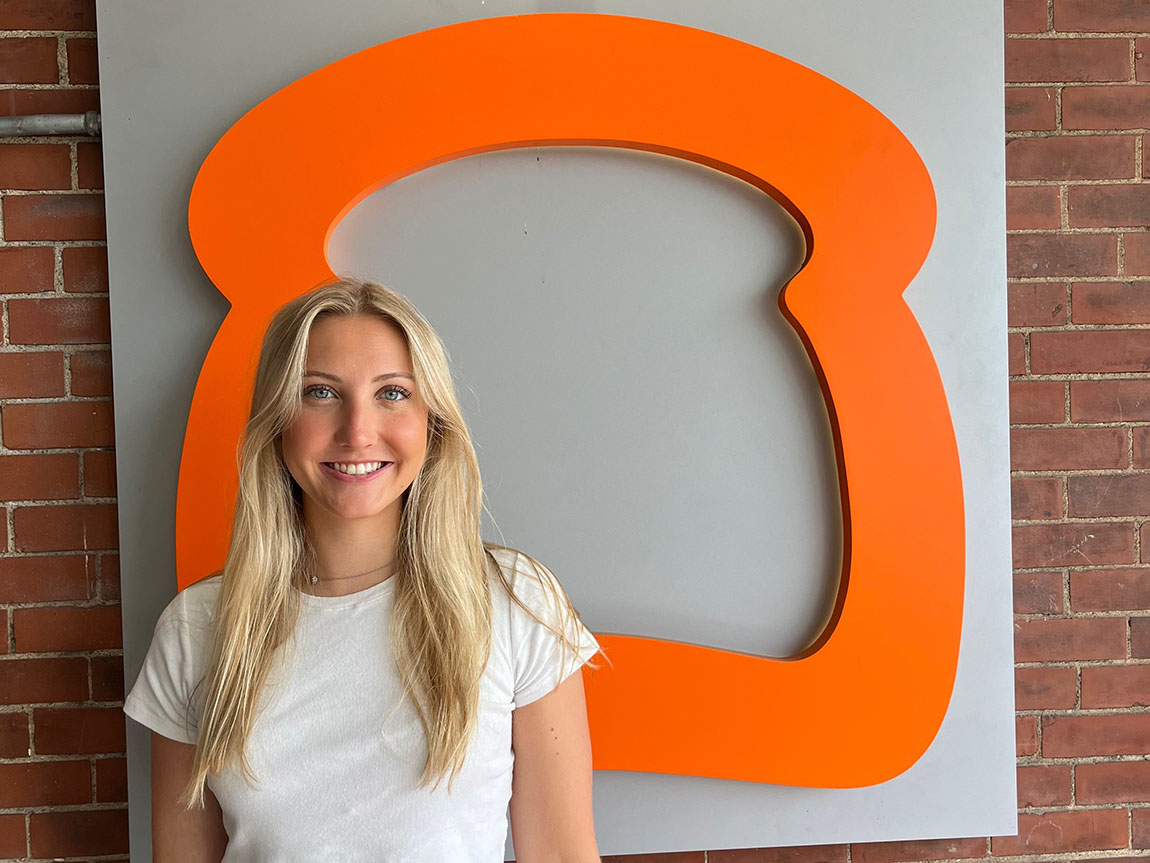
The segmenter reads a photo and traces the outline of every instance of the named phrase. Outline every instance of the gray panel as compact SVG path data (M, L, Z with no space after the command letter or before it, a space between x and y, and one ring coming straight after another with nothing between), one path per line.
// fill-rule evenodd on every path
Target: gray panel
M796 244L788 222L758 193L699 168L640 154L554 151L491 155L429 170L379 192L345 219L330 252L339 269L386 279L416 299L451 343L501 535L553 563L593 625L767 653L787 653L819 626L839 552L824 416L795 338L773 314L772 293L793 265ZM1015 831L1013 747L1003 214L1001 4L987 0L958 4L778 0L543 2L495 0L392 4L345 0L308 4L100 0L99 18L117 422L126 672L133 680L159 610L174 591L172 524L179 450L195 375L226 305L199 271L186 237L186 194L203 155L240 114L275 90L334 59L406 33L470 18L539 11L596 11L655 17L735 36L797 60L849 86L889 116L915 144L931 172L940 201L935 249L907 296L936 353L955 420L967 499L968 581L963 647L954 698L938 739L921 761L902 777L874 788L836 792L616 771L596 776L596 820L602 853L998 834ZM129 737L133 860L148 860L146 737L133 727ZM720 429L723 445L694 472L666 470L665 460ZM301 118L343 134L355 134L355 117ZM647 475L611 485L624 466ZM678 383L704 390L685 397Z
M535 552L563 576L589 623L599 632L628 632L769 655L796 654L818 634L833 604L841 562L839 506L833 447L821 393L802 346L777 309L778 289L802 262L804 244L798 227L773 200L747 184L698 165L646 153L549 147L472 157L412 175L372 195L345 219L330 241L329 260L336 273L380 279L404 293L438 326L452 356L496 521L487 536Z

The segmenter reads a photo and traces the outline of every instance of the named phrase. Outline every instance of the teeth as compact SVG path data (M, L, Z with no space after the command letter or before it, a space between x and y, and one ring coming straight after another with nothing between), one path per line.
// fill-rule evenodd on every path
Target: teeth
M335 470L348 475L366 475L382 468L385 462L373 462L369 463L330 463Z

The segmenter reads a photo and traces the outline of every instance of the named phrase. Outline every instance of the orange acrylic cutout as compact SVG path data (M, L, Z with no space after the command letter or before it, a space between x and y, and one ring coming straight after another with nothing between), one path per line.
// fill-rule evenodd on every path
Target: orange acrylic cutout
M417 33L350 56L295 82L256 106L229 130L206 158L192 190L188 220L195 251L209 278L233 304L202 367L190 414L180 472L176 556L181 587L222 566L236 485L232 471L259 340L273 309L332 275L325 250L335 225L365 196L398 178L451 159L508 148L559 145L623 147L672 155L733 174L776 198L801 222L808 239L808 260L781 296L781 309L804 341L824 389L835 435L844 518L844 567L835 618L814 646L797 658L779 660L645 637L601 635L612 666L585 673L595 767L823 787L858 787L886 781L910 767L933 741L948 706L956 669L963 607L964 516L957 447L940 378L926 340L901 296L925 259L935 231L935 203L928 173L912 146L889 120L851 91L792 61L730 38L658 21L593 14L536 14L475 21ZM308 115L344 118L337 126L298 123Z

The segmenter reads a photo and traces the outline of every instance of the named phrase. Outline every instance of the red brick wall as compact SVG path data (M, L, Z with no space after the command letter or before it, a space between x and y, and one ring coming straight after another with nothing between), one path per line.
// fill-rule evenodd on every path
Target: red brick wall
M1009 313L1015 553L1020 836L752 851L704 851L630 858L683 863L892 863L1001 856L1057 860L1150 858L1150 579L1150 436L1150 159L1150 0L1006 0ZM111 396L100 145L79 137L0 140L0 294L4 323L0 360L0 767L0 859L91 858L126 859L127 843ZM85 111L98 107L93 0L0 0L0 114Z
M85 858L100 855L126 860L127 836L122 673L107 286L100 144L83 137L0 139L0 301L3 305L3 343L0 347L0 664L0 859ZM93 0L0 0L0 114L79 112L98 109L95 16Z

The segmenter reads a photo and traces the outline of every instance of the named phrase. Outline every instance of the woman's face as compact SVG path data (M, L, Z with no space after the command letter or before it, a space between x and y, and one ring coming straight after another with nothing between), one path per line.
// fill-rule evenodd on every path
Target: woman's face
M302 406L298 416L282 437L282 452L287 468L303 492L305 520L312 524L341 520L378 520L382 528L398 525L403 493L417 476L426 456L428 411L415 387L411 359L404 337L397 327L374 316L322 317L311 329L302 387Z

